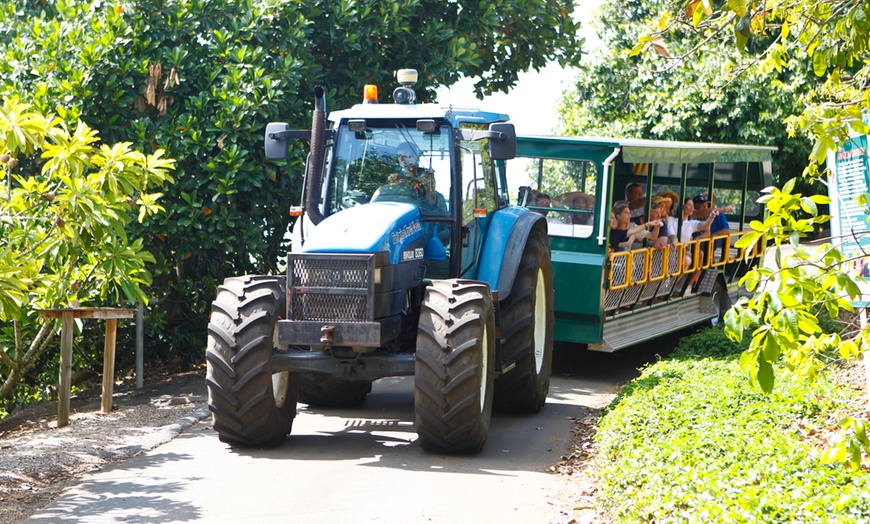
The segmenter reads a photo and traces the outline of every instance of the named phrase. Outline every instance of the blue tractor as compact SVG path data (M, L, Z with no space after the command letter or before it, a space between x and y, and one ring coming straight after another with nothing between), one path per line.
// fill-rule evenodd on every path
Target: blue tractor
M511 412L538 412L548 394L552 354L553 306L552 270L545 217L509 203L504 163L516 154L516 134L506 115L415 102L416 70L400 70L392 104L378 104L376 86L365 86L364 103L326 115L323 88L316 88L312 130L296 131L284 123L269 123L264 136L267 158L286 159L290 139L310 140L302 204L296 211L286 275L232 277L219 286L210 321L207 353L209 401L216 431L224 442L247 446L277 445L290 432L298 401L323 408L362 404L375 379L413 374L416 429L423 449L448 453L473 453L483 449L493 408Z

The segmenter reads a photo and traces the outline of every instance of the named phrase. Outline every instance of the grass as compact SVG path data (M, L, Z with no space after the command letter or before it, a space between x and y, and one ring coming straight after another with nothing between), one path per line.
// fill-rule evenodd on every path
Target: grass
M742 347L727 340L721 330L715 328L687 337L671 357L646 367L640 377L626 386L600 420L597 434L595 471L600 487L600 502L617 522L771 522L870 522L870 474L864 469L853 472L847 466L821 463L813 435L827 426L830 415L854 398L854 392L823 377L810 385L781 368L777 370L777 386L769 396L752 387L736 362Z

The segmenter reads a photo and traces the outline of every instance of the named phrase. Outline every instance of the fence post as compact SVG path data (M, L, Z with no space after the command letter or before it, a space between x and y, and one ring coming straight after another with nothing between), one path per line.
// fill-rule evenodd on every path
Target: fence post
M102 387L101 410L105 413L110 413L112 408L112 399L114 380L114 371L115 355L116 337L117 319L113 318L106 318L104 352L103 375Z
M71 386L71 367L74 329L74 317L72 312L64 311L62 315L61 347L58 398L58 414L57 427L59 428L68 425L69 421Z
M136 354L135 358L136 378L136 389L142 389L144 380L144 366L143 362L144 358L144 306L142 302L138 302L136 310Z

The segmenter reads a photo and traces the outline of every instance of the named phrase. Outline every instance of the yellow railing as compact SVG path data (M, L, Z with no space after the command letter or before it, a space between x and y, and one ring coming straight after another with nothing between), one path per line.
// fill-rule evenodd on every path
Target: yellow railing
M625 289L630 286L660 281L668 277L676 277L702 269L719 268L727 264L741 260L749 260L761 257L764 251L765 239L761 239L747 255L746 248L737 248L733 247L736 242L745 232L729 233L723 234L658 249L652 248L644 248L636 250L609 253L609 269L607 275L609 290ZM675 270L671 270L669 262L672 251L677 251L679 255ZM718 243L720 249L717 257L716 248Z

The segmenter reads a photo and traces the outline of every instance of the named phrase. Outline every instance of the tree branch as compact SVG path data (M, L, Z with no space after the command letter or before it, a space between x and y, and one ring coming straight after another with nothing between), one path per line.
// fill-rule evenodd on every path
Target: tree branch
M1 361L13 370L17 370L18 368L17 363L10 358L5 347L0 347L0 361Z

